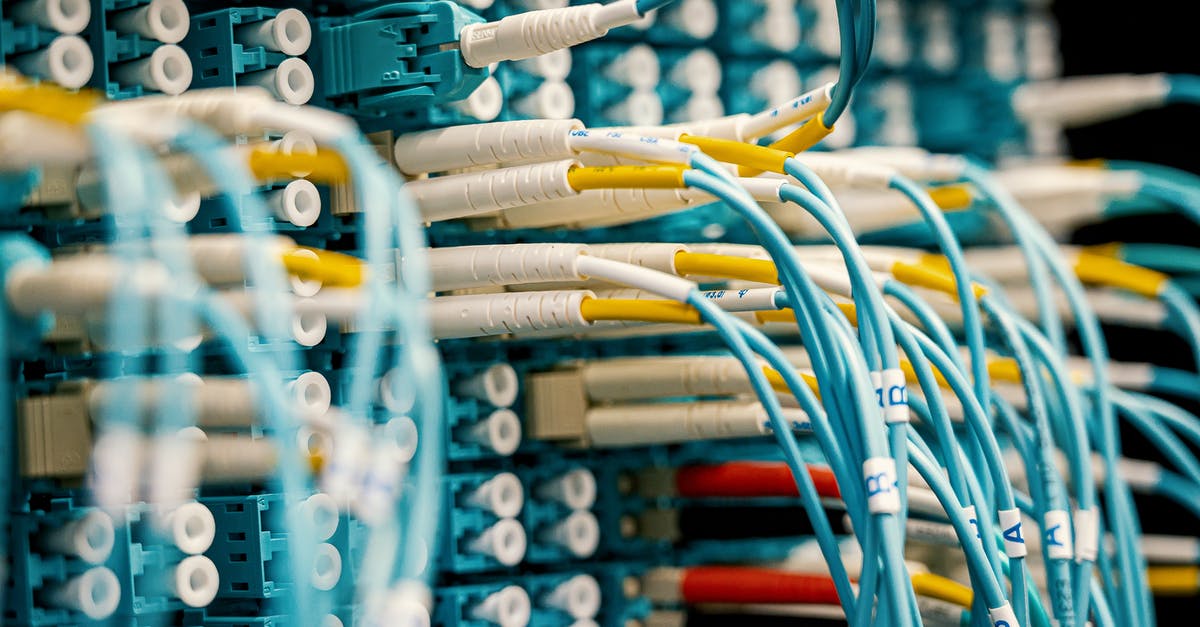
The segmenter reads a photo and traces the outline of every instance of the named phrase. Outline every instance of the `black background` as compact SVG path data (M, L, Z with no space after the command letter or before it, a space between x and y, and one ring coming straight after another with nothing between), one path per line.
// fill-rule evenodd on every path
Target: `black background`
M1081 75L1128 72L1137 73L1160 72L1200 74L1200 26L1192 17L1195 7L1187 0L1142 0L1131 3L1070 1L1055 3L1053 9L1059 23L1064 74ZM1073 156L1080 158L1104 158L1149 161L1200 173L1200 107L1189 105L1174 105L1108 122L1068 131L1068 139ZM1111 223L1104 228L1083 229L1076 237L1082 241L1102 241L1107 238L1129 241L1157 241L1193 245L1200 240L1200 229L1185 219L1159 216L1152 220L1137 218Z
M1143 0L1131 3L1071 1L1056 2L1052 9L1059 23L1064 74L1068 76L1124 72L1138 73L1157 72L1200 74L1200 26L1192 17L1195 7L1186 0ZM1102 158L1148 161L1200 173L1200 106L1175 105L1067 132L1072 156L1083 159ZM1200 244L1200 227L1174 214L1127 218L1080 229L1072 238L1079 243L1099 243L1111 241L1160 242L1193 246ZM1174 335L1117 328L1106 328L1114 359L1151 361L1180 368L1194 369L1188 352ZM1179 507L1158 499L1138 498L1138 508L1145 532L1196 536L1200 521ZM1187 598L1158 599L1158 623L1165 625L1194 622L1200 597ZM1153 450L1142 438L1122 425L1123 452L1129 457L1154 458ZM1196 414L1200 406L1181 402Z

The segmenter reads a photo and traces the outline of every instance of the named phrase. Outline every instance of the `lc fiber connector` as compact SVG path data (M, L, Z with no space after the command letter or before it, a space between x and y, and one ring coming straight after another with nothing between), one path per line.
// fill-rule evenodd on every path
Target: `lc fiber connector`
M352 16L319 18L316 23L315 41L309 56L319 76L316 93L317 102L360 118L376 118L467 98L488 76L487 68L468 67L457 48L459 33L468 24L483 23L483 19L450 1L387 4Z

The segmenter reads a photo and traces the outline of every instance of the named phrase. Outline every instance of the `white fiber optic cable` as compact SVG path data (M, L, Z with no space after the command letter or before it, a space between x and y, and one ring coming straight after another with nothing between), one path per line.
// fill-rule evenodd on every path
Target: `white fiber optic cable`
M121 599L121 585L114 572L106 567L95 567L69 579L61 585L51 587L48 591L48 600L52 605L77 611L93 620L102 620L110 616L116 611Z
M506 408L501 408L495 410L480 422L468 428L465 432L465 439L472 441L500 456L507 457L516 452L522 440L522 428L520 420L514 412Z
M1131 74L1076 77L1024 84L1013 93L1013 108L1024 120L1050 120L1067 127L1080 126L1110 119L1165 104L1170 90L1169 78L1164 74L1135 75Z
M439 172L500 164L514 164L549 161L574 158L576 154L569 141L570 131L583 130L584 126L578 119L552 121L536 120L466 125L400 135L394 144L393 157L400 171L412 175L428 172Z
M576 559L585 559L592 556L598 547L601 533L598 521L593 513L583 510L576 510L563 519L541 530L538 534L538 538L542 541L560 546Z
M126 268L114 258L104 254L82 254L56 260L41 268L26 264L9 269L5 289L9 303L20 315L33 316L43 311L81 315L104 307L120 282L140 298L165 294L171 282L167 269L157 262L145 261L139 264L130 277L125 275Z
M87 0L25 0L14 3L7 8L10 16L21 22L32 23L65 35L77 35L86 28L91 18L91 3Z
M190 28L190 19L188 10L183 0L152 0L148 4L135 8L111 14L107 17L109 27L122 32L135 33L147 38L167 44L177 44L185 38Z
M721 356L663 356L659 357L630 357L587 361L581 364L578 371L589 399L595 402L615 402L677 397L735 395L752 393L747 375L736 358Z
M11 62L24 73L51 81L69 89L81 88L92 78L94 67L94 59L90 48L85 40L75 35L63 35L56 38L46 47L36 52L12 57Z
M567 172L580 164L574 160L546 162L411 181L405 187L416 201L425 220L435 222L489 213L503 209L574 196L580 194L568 183Z
M234 32L235 40L245 46L261 46L269 50L293 56L305 55L312 41L312 29L307 17L301 10L289 8L281 11L274 17L236 28Z
M566 613L576 620L596 617L601 605L601 588L598 582L592 575L580 574L570 578L556 586L540 600L543 605L558 609Z
M431 300L430 316L433 335L438 338L475 337L551 329L585 329L592 325L580 314L580 305L584 299L595 297L592 292L584 290L568 291L528 292L440 297Z
M574 196L507 209L497 214L479 220L482 227L503 229L540 228L555 226L569 226L582 228L612 223L624 223L681 210L698 203L692 198L707 198L703 194L687 189L591 189Z
M328 541L336 532L339 525L339 519L340 515L337 503L331 496L323 492L316 492L303 501L300 505L307 517L312 521L315 534L320 542Z
M431 284L434 291L444 291L489 286L499 286L566 281L579 281L583 278L576 268L577 258L587 252L587 246L578 244L515 244L433 248L426 253L431 276Z
M508 363L495 363L480 372L455 382L453 388L455 395L475 398L486 402L497 408L510 408L516 400L520 386L518 375L514 368Z
M277 67L243 74L240 80L245 84L258 86L267 90L275 97L285 103L292 105L304 105L313 97L316 82L311 68L304 60L293 57L284 60Z
M798 97L745 119L741 125L738 140L762 137L792 125L802 122L823 111L831 101L833 83L827 83Z
M218 593L220 575L214 563L207 557L200 555L193 555L185 558L171 570L168 580L168 587L173 594L187 606L195 608L205 607L212 603Z
M517 516L523 508L525 498L524 489L518 477L510 472L502 472L495 475L477 487L467 498L467 503L486 510L500 518L511 518Z
M492 557L504 566L513 566L521 562L525 555L527 544L527 537L523 526L518 522L510 518L502 518L470 541L468 545L472 551Z
M197 555L206 551L213 543L217 529L213 514L207 507L197 501L190 501L162 513L159 523L176 547L186 554Z
M690 403L656 403L595 406L587 410L585 421L588 441L592 447L621 447L679 443L693 441L763 436L770 434L769 419L761 403L754 401L706 401ZM798 431L810 431L811 427L807 414L798 409L784 408L783 417Z
M76 128L36 115L20 111L10 111L0 115L0 170L8 172L25 172L34 167L63 166L76 167L91 157L91 148L85 135Z
M111 554L115 541L115 531L112 517L107 513L99 509L90 509L83 515L54 529L39 534L39 539L43 547L55 553L75 556L88 564L103 564Z
M139 85L146 89L169 95L178 95L187 90L193 78L193 69L190 59L180 46L168 44L157 47L148 57L112 66L113 77L122 83L129 85Z
M535 494L541 499L557 502L573 510L590 509L595 503L598 491L596 478L590 470L581 467L573 469L544 481L535 487Z
M290 182L282 189L271 192L267 195L266 201L269 208L275 213L276 217L299 227L306 227L314 225L321 215L322 203L320 193L313 183L305 179L297 179Z
M342 556L335 546L327 542L317 545L313 568L310 581L311 585L317 590L326 591L332 590L339 582L342 571Z
M618 0L608 4L591 4L517 13L495 22L471 24L463 28L459 36L459 45L464 61L472 67L481 68L496 62L520 60L553 52L602 37L612 28L629 24L640 19L635 0Z
M489 595L469 610L470 616L475 619L492 623L502 627L524 627L529 624L532 611L531 602L527 592L518 585L509 585Z
M185 243L194 264L196 272L208 283L214 285L229 285L242 284L247 278L246 265L250 257L247 247L251 245L251 241L242 236L234 234L205 234L188 237ZM268 249L267 254L268 258L277 258L284 253L296 248L295 242L286 236L278 235L269 235L254 244L260 246L265 245Z

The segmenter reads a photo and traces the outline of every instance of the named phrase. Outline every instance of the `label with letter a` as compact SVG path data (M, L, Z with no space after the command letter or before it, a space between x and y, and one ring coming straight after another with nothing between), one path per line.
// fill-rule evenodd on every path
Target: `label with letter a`
M1052 510L1046 512L1044 517L1043 532L1047 555L1052 559L1070 559L1074 558L1072 543L1070 516L1065 510Z
M1018 558L1027 556L1027 547L1023 535L1021 515L1018 509L1006 509L998 512L1001 529L1006 555L1010 558Z

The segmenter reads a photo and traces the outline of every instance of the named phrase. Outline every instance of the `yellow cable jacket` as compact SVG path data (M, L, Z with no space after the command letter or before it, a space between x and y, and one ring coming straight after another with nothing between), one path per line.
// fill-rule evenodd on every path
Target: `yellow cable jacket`
M805 151L811 148L833 132L834 127L825 125L823 119L823 113L818 113L798 128L779 140L769 145L770 148L797 154ZM759 172L745 168L740 168L739 175L744 176L756 176Z
M678 141L695 145L703 152L718 161L738 165L739 167L783 174L785 161L793 156L792 152L731 140L688 135L682 135Z
M282 261L288 272L304 280L316 280L327 286L336 287L354 287L362 284L364 277L364 266L362 261L352 256L334 252L310 248L302 248L317 254L317 259L294 252L287 252L282 255Z
M1096 284L1125 289L1149 298L1156 298L1169 280L1168 275L1105 256L1085 251L1078 255L1074 268L1077 277L1084 283Z
M968 609L972 606L973 598L973 591L966 586L944 577L929 573L915 573L910 576L913 589L916 594L948 602Z
M936 205L944 211L949 211L965 209L971 206L973 199L970 190L967 186L959 185L946 185L927 189L927 193Z
M1020 370L1015 360L1011 358L997 358L988 361L989 378L995 381L1018 383L1022 381ZM900 366L909 382L917 380L915 369L909 360L900 360ZM948 389L950 386L943 373L937 368L931 365L929 366L939 386Z
M773 262L767 260L753 259L724 255L681 251L676 254L674 261L676 272L682 276L701 276L742 280L779 285L777 270Z
M1015 359L1011 358L996 358L988 361L987 365L989 376L992 380L1016 383L1022 382L1022 377L1020 369Z
M1200 569L1195 566L1152 566L1147 568L1147 576L1149 585L1153 593L1157 596L1193 596L1200 590Z
M779 310L759 311L755 313L756 318L759 323L769 323L773 322L788 323L796 323L794 311L790 308L785 308ZM838 308L847 318L851 324L857 326L857 315L854 303L837 303Z
M567 174L568 184L577 191L592 189L645 189L649 188L668 189L684 188L683 173L686 169L678 166L660 165L650 165L648 166L624 166L578 167L570 169Z
M655 323L698 324L702 322L698 311L688 305L671 301L623 299L610 299L588 298L580 304L580 314L584 319L592 322L605 320L614 321L635 321Z
M781 374L776 370L765 365L762 370L769 383L775 391L790 394L792 391ZM819 400L821 395L816 377L810 374L802 372L797 373Z
M30 84L21 79L0 79L0 111L23 111L69 124L77 124L83 121L95 106L103 100L98 93L91 90L84 90L74 93L49 83Z
M946 272L935 266L927 264L911 264L903 262L897 262L892 265L891 273L895 279L903 283L943 292L957 299L957 283L953 274ZM972 284L972 290L976 299L981 298L987 291L984 286L977 284Z
M269 148L255 148L249 153L248 166L258 180L266 181L296 178L294 172L309 172L304 178L323 183L343 182L349 180L349 169L339 153L319 147L315 153L299 153L287 154L278 152Z

